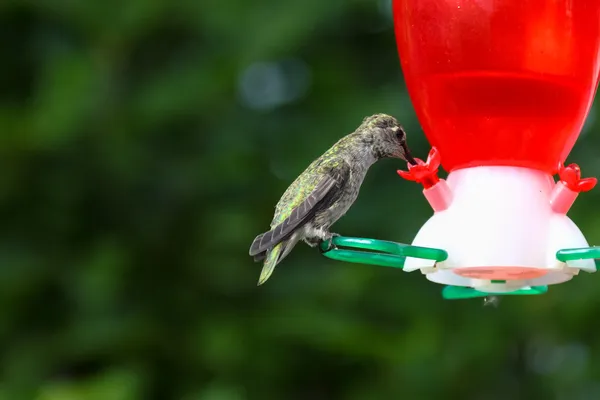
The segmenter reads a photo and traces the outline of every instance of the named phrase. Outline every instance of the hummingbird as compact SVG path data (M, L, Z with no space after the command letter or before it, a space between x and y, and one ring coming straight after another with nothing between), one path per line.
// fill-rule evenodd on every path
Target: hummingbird
M274 269L291 251L300 240L313 247L338 235L329 231L330 227L347 212L357 198L364 179L370 167L379 160L385 158L395 158L416 164L406 143L406 134L403 128L394 117L384 114L376 114L365 118L355 131L342 138L306 168L287 189L275 207L275 212L269 230L257 236L250 247L249 255L253 257L255 262L264 262L258 283L259 287L270 277Z

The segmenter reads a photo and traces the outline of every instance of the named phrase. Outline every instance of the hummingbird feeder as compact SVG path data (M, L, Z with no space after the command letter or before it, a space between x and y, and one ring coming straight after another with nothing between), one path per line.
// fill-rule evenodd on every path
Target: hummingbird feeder
M411 245L361 238L334 237L333 248L323 254L333 259L402 268L406 272L419 270L431 281L446 285L442 293L448 299L479 297L494 294L542 294L549 285L567 282L581 271L595 272L600 247L590 247L577 225L566 215L580 192L590 191L596 184L596 178L581 178L577 164L563 165L579 135L591 106L597 88L600 63L600 2L589 0L393 0L394 24L401 65L410 97L423 130L432 147L427 159L398 172L401 177L419 183L434 213L418 232ZM446 179L437 178L440 165L449 173ZM330 249L330 243L323 243L322 250Z

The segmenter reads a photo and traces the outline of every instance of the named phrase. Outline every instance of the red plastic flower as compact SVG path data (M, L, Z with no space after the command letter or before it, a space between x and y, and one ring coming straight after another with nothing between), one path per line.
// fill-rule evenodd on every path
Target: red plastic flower
M427 189L433 186L439 181L439 177L437 175L438 170L441 160L440 152L434 147L430 150L426 163L415 157L417 164L415 165L408 164L408 171L397 170L399 176L407 180L416 182L422 185L426 189Z
M586 192L594 188L598 180L594 177L581 179L581 175L580 168L577 164L571 164L565 167L561 163L558 168L558 172L560 179L565 185L569 189L574 192L580 193L581 192Z

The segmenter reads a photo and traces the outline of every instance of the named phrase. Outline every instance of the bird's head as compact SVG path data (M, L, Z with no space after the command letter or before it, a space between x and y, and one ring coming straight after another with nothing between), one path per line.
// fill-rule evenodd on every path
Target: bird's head
M394 117L384 114L377 114L366 118L363 122L363 132L370 136L373 153L376 159L387 158L398 158L413 164L417 164L412 156L406 142L406 134L403 128Z

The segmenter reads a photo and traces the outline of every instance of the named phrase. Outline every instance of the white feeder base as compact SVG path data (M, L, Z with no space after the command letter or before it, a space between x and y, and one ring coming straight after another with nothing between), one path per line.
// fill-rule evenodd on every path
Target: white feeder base
M555 259L557 251L562 249L588 247L587 241L577 226L565 215L558 214L552 211L549 199L555 184L552 176L539 171L520 167L495 166L461 169L448 174L447 183L454 196L449 208L435 214L424 224L413 241L412 245L443 249L448 252L448 259L438 263L407 257L404 270L409 272L420 269L431 281L443 284L472 287L487 292L508 292L528 286L550 285L568 281L581 270L595 272L595 260L581 260L568 265Z

